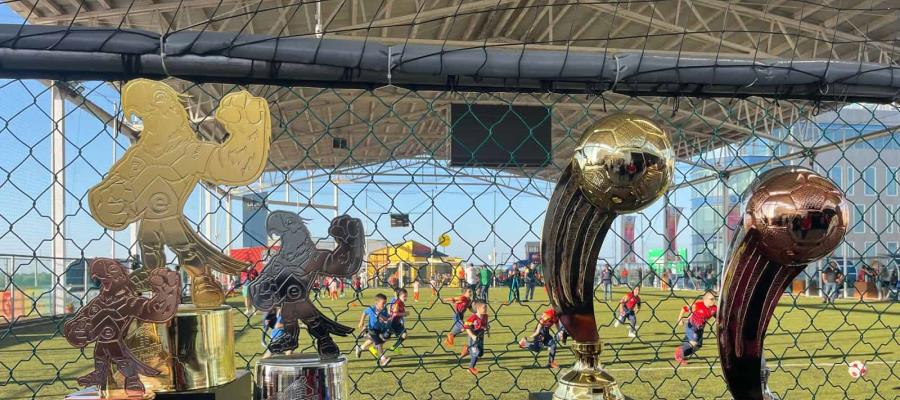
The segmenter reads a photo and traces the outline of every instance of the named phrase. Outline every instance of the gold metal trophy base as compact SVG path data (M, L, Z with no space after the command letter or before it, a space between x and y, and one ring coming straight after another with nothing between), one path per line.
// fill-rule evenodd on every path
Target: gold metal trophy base
M561 374L553 395L553 400L625 400L614 378L600 367L598 360L602 345L600 341L590 343L576 342L571 346L576 355L576 362L574 366Z
M225 305L213 308L198 308L191 304L181 304L175 317L168 323L148 323L138 322L125 339L127 345L140 361L159 371L157 376L140 376L148 391L161 392L184 391L208 388L225 384L235 379L234 346L234 316L232 307Z
M95 386L83 389L66 396L64 400L152 400L156 397L153 392L146 392L142 394L129 393L123 389L107 389L101 390Z

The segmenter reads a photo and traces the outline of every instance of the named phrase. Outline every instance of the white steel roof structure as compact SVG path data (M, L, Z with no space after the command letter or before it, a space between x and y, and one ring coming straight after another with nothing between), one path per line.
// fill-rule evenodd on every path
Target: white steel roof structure
M395 45L412 44L470 48L504 47L583 52L637 52L709 59L793 60L824 59L896 64L899 14L893 1L685 0L633 1L518 0L337 0L308 1L272 0L17 0L7 4L33 25L80 26L142 29L163 34L192 30L286 37L318 37L359 40ZM544 93L482 93L439 91L416 91L390 86L370 90L302 88L251 85L251 89L269 97L279 121L272 150L272 168L279 170L335 168L429 155L437 159L449 158L448 105L454 103L544 105L553 109L553 143L556 165L527 173L553 179L565 164L582 129L595 119L614 111L631 111L653 116L671 126L679 159L696 165L691 156L730 143L739 143L749 138L770 139L801 149L795 140L778 136L778 130L829 106L801 101L781 102L758 98L711 99L684 97L635 97L607 92L599 96ZM218 84L192 85L178 81L192 96L192 116L207 134L218 135L209 117L218 98L236 85ZM332 146L332 138L346 139L352 153Z

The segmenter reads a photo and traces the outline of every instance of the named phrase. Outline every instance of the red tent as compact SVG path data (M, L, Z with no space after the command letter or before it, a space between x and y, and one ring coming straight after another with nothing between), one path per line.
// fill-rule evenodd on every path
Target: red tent
M265 246L257 246L253 247L241 248L235 249L231 249L229 255L233 258L251 264L257 272L261 272L264 266L263 261L265 255L268 248ZM242 283L246 278L246 272L242 272L241 277ZM280 250L280 246L273 246L270 250L275 251Z

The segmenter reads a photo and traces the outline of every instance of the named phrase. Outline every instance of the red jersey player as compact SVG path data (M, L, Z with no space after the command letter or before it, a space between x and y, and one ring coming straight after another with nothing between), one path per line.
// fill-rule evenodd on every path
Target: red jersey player
M454 312L453 325L446 341L446 345L453 346L455 337L463 331L463 318L465 313L472 303L472 291L470 288L466 288L460 296L443 299L446 302L451 303Z
M473 374L479 373L475 367L478 360L484 351L484 335L489 332L487 310L487 304L482 302L475 302L472 307L475 312L463 324L465 331L468 336L467 350L470 357L470 362L468 367L468 371Z
M527 348L533 352L537 353L545 347L549 349L549 357L547 366L554 369L559 367L555 360L557 345L557 339L551 329L557 327L557 335L564 335L563 328L553 308L548 308L541 316L538 321L538 325L532 335L527 338L521 339L519 343L520 348ZM527 342L530 338L531 342Z
M397 296L389 305L389 311L388 334L397 338L395 344L388 349L392 351L398 352L404 341L407 337L407 332L405 326L405 317L407 314L405 307L405 302L408 297L408 293L406 289L402 288L397 291Z
M702 299L695 302L692 308L684 306L678 316L678 325L685 325L685 340L683 344L675 350L675 359L681 365L687 365L686 358L697 352L702 347L703 334L704 328L708 320L716 316L717 310L715 295L711 292L707 292Z
M628 333L628 336L633 338L638 336L637 335L636 313L640 310L641 303L641 299L639 295L640 291L640 286L636 286L621 299L619 305L619 315L615 323L616 328L627 319L630 325Z

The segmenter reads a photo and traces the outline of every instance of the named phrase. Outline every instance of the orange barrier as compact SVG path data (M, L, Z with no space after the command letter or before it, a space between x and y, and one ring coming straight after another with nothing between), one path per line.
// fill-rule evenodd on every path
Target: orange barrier
M2 291L0 294L0 315L8 321L10 321L17 317L25 314L24 309L25 299L26 297L22 291Z

